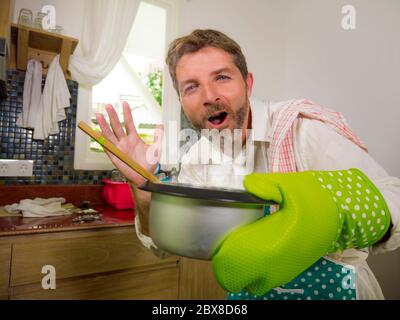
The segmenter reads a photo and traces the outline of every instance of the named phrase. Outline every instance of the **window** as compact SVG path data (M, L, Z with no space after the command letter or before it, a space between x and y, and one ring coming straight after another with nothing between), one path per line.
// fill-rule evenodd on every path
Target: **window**
M78 97L78 111L77 118L78 122L82 120L92 125L95 129L100 130L95 117L96 112L104 113L105 105L109 103L113 104L121 120L123 120L121 101L127 101L131 108L137 131L145 142L151 144L153 140L153 128L167 118L178 119L180 114L179 108L163 108L164 105L176 104L176 100L164 61L167 45L177 34L177 1L171 0L143 0L140 4L136 17L125 48L120 60L108 76L95 86L91 88L79 88ZM78 129L76 133L75 147L74 168L80 170L112 170L113 166L101 147Z

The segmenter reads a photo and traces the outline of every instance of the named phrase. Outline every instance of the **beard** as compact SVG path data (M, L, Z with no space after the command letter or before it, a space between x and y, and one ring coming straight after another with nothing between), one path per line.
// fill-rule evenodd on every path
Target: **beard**
M246 92L245 101L238 107L236 111L235 111L228 105L224 103L220 103L208 104L206 112L203 116L200 121L191 121L193 126L197 129L201 130L202 129L206 129L210 118L214 115L220 113L226 113L226 116L230 117L229 121L231 122L228 127L219 129L220 131L228 128L232 130L235 129L242 129L247 115L250 108L250 103Z

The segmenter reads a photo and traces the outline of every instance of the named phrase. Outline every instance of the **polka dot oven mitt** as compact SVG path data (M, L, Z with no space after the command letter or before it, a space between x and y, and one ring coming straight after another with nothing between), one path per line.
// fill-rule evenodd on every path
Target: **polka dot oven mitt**
M332 252L352 248L362 248L372 245L380 240L386 233L390 225L390 212L383 197L380 192L364 173L357 169L346 170L348 171L317 172L313 172L314 177L321 183L321 187L329 191L333 200L336 204L339 212L340 226L338 230L338 237L335 242L334 247L329 250Z
M215 276L222 287L231 292L238 292L244 289L256 295L261 295L274 288L289 282L327 253L345 249L367 247L379 241L386 233L390 225L390 213L380 192L368 178L358 168L342 171L309 171L297 173L251 174L245 178L244 185L247 191L261 198L279 203L280 207L279 211L255 222L235 230L227 236L214 253L212 263Z

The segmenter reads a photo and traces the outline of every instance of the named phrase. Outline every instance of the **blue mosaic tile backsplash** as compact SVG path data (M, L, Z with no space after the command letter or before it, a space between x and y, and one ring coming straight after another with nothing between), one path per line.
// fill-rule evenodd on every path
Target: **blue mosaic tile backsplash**
M57 135L52 135L48 138L44 140L32 140L33 130L29 129L20 128L16 126L17 115L22 112L22 106L25 72L16 70L8 70L7 77L8 99L0 101L0 159L13 159L34 160L33 177L0 177L0 184L12 185L25 184L102 184L102 179L111 177L111 171L93 171L73 170L73 163L77 106L78 84L74 81L69 80L67 81L71 96L71 106L65 109L66 111L67 119L59 123L60 133ZM43 86L45 79L43 76Z

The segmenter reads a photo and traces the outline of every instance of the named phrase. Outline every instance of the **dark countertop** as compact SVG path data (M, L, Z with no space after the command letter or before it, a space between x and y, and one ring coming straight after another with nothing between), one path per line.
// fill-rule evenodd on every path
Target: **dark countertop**
M101 220L90 221L83 223L75 222L72 220L80 214L76 214L76 213L66 216L35 218L27 218L15 216L0 217L0 236L16 235L21 234L38 233L55 232L99 228L125 226L134 226L134 214L133 210L119 210L109 206L94 209L103 215Z
M58 197L64 197L68 203L71 203L78 208L85 201L90 201L90 208L94 209L102 215L101 220L88 221L83 223L75 222L72 220L82 214L74 213L69 215L53 217L29 218L25 218L21 216L0 216L0 236L6 236L24 234L54 232L100 228L127 226L134 226L134 209L120 210L108 205L102 197L102 186L96 185L91 186L85 185L58 185L54 186L50 185L34 185L12 186L0 185L0 206L15 203L23 199L39 197L43 198Z

